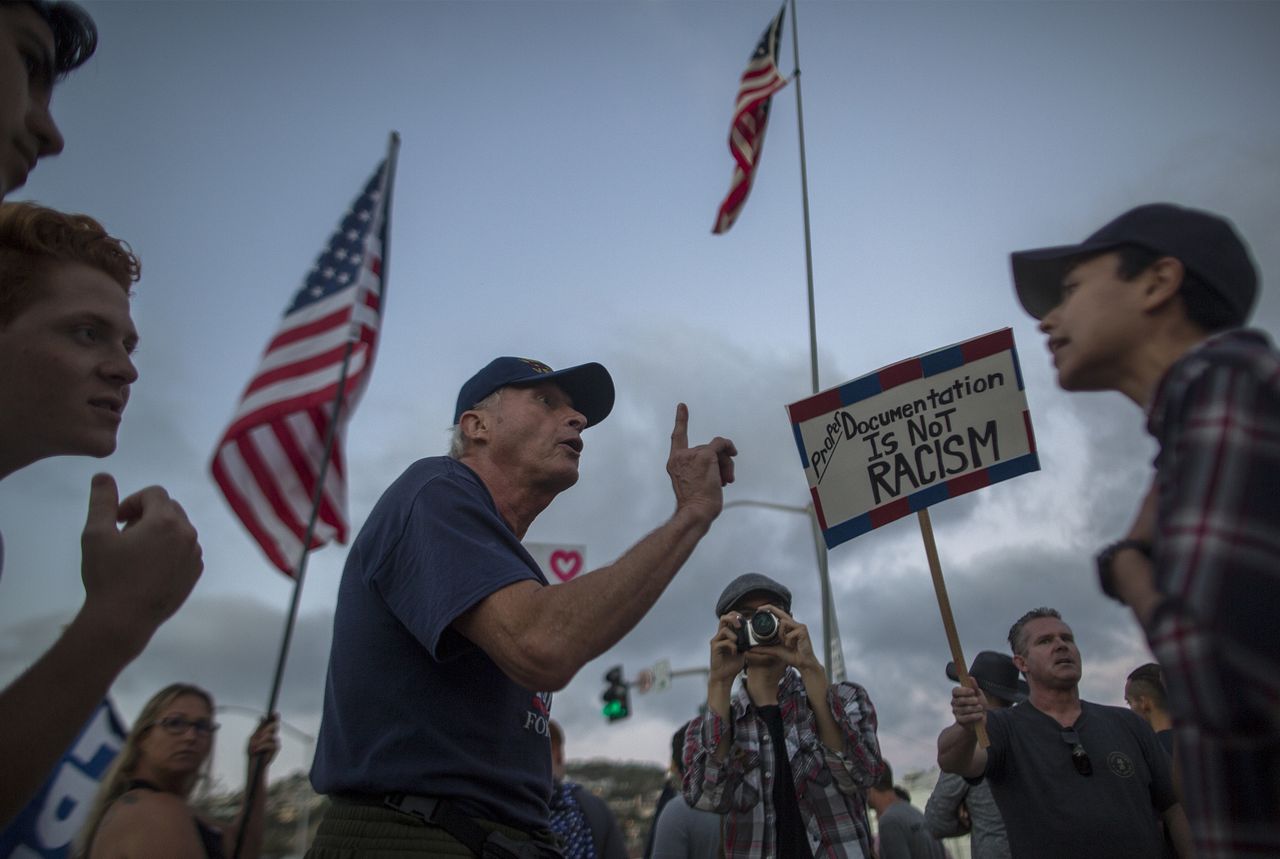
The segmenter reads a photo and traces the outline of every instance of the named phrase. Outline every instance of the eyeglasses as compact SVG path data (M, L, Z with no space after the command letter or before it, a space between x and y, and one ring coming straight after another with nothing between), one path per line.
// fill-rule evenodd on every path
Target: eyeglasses
M197 735L201 737L207 737L219 729L220 725L208 719L202 719L190 720L181 716L167 716L152 723L152 727L157 726L162 728L168 733L175 736L183 736L189 729L194 728Z
M1091 776L1093 771L1092 763L1075 730L1061 730L1061 739L1071 748L1071 756L1073 765L1078 773L1083 776Z

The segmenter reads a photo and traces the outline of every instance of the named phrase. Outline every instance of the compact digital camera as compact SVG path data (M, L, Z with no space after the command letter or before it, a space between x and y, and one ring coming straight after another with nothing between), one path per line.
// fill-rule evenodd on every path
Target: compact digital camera
M744 652L756 646L773 644L777 642L779 636L780 626L778 619L773 613L766 610L754 612L751 618L737 628L737 644L738 652Z

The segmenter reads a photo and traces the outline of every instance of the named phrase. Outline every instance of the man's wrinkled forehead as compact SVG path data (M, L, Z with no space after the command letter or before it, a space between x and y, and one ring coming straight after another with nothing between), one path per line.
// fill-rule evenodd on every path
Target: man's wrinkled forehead
M1072 635L1071 627L1059 618L1051 617L1037 617L1029 621L1024 628L1024 634L1029 644L1037 639L1054 634Z

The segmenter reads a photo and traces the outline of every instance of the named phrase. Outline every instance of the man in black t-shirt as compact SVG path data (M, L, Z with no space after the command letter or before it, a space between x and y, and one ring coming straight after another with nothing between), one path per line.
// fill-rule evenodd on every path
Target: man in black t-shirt
M1158 823L1163 820L1181 856L1190 856L1190 834L1184 814L1172 790L1168 760L1148 725L1128 709L1094 704L1080 699L1081 658L1072 632L1055 609L1039 608L1026 613L1011 627L1009 638L1015 666L1026 676L1030 692L1027 702L1008 710L987 711L979 691L963 686L953 689L952 708L956 721L938 737L938 763L943 770L972 778L985 776L1003 817L1013 858L1072 859L1160 859L1163 849ZM985 724L991 744L985 749L976 742L976 726Z

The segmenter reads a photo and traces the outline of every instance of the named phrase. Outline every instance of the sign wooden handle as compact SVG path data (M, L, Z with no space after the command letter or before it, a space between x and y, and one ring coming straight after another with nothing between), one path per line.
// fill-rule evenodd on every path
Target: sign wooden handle
M921 509L917 514L943 623L959 681L962 685L977 688L969 676L961 647L940 565L930 519L927 509ZM989 747L989 741L985 728L985 723L976 724L977 740L983 748Z

